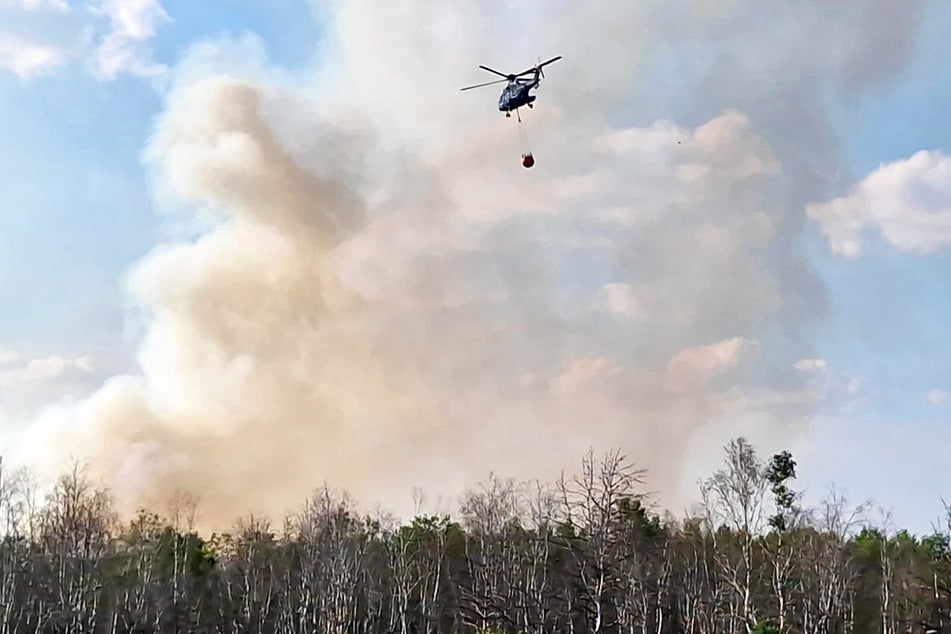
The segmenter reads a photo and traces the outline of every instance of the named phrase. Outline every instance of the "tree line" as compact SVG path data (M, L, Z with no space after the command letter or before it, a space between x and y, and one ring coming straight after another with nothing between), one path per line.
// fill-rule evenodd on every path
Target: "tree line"
M762 460L749 442L739 437L726 446L723 466L699 484L702 503L685 519L655 510L644 490L644 472L619 452L584 456L577 475L552 482L516 482L493 476L464 495L457 515L420 515L402 523L382 514L360 514L348 495L323 487L277 527L261 518L245 517L230 532L203 536L193 529L194 500L182 499L173 512L160 515L142 509L133 520L118 518L107 492L76 469L60 478L42 500L28 471L0 472L0 634L55 632L375 633L628 633L649 634L881 633L951 631L951 517L931 535L915 536L869 516L869 509L833 493L813 508L805 508L795 488L796 462L787 451Z

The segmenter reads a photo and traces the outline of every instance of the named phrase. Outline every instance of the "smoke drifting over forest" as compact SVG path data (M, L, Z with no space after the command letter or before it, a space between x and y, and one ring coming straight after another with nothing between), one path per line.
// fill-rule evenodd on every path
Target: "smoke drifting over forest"
M796 251L806 202L825 198L837 151L823 108L824 95L862 88L898 69L913 40L918 3L881 0L819 1L521 2L504 11L492 3L352 0L316 11L326 30L314 69L295 73L272 67L254 38L200 43L180 63L144 155L158 203L186 233L156 248L128 274L127 292L145 319L139 375L114 377L80 405L49 409L35 424L21 450L37 468L56 471L71 457L86 461L129 506L184 488L200 495L202 520L222 523L249 511L282 513L325 480L366 501L406 510L412 486L452 495L492 470L517 477L555 474L587 450L620 446L645 469L665 506L676 506L721 453L704 451L742 432L767 449L795 438L819 408L837 406L855 394L855 385L812 356L809 330L826 309L820 282ZM547 69L536 108L523 116L536 167L522 170L517 125L496 111L497 86L460 94L458 87L483 80L477 64L515 71L553 54L565 57Z

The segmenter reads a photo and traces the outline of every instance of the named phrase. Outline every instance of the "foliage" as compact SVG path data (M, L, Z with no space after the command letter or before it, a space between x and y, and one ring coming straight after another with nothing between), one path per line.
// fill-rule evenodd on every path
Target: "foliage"
M796 464L789 451L784 451L773 456L767 469L766 478L771 486L777 513L771 517L769 521L770 525L778 531L786 530L791 515L795 513L795 505L796 494L785 484L789 481L796 478Z
M757 624L752 630L751 634L783 634L779 627L773 621L764 621Z

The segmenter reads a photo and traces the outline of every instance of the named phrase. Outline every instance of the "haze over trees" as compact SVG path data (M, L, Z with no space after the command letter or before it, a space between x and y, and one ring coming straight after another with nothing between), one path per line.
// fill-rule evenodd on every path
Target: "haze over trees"
M108 495L77 468L61 478L43 500L28 472L0 472L0 634L26 632L274 632L286 633L609 632L668 634L799 632L812 634L853 632L889 634L951 627L951 518L931 535L914 536L833 493L814 508L805 508L795 490L796 462L787 451L764 460L740 437L726 447L723 466L700 484L702 503L690 517L679 519L654 510L644 492L646 474L620 453L584 456L577 476L550 483L518 483L493 476L464 495L457 517L422 515L401 524L382 514L363 516L347 496L322 487L278 527L256 517L243 518L228 534L200 535L194 528L195 501L182 495L164 516L143 509L133 520L119 520Z

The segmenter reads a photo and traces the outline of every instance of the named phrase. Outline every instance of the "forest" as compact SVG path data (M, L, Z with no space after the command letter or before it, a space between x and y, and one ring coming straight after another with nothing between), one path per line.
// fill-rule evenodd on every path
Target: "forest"
M49 632L392 633L573 633L606 632L656 634L951 632L951 515L947 506L932 535L916 536L894 527L868 504L853 504L834 492L808 509L796 487L796 461L788 451L763 459L746 439L736 438L725 447L721 468L699 483L701 503L686 518L659 511L645 491L646 474L622 453L586 454L572 473L552 482L517 482L493 476L464 494L455 515L422 515L399 522L384 514L360 514L348 495L323 486L277 526L249 515L224 534L201 535L194 527L195 502L184 497L166 513L142 510L133 519L118 517L108 493L77 467L40 495L28 471L0 472L0 634Z

